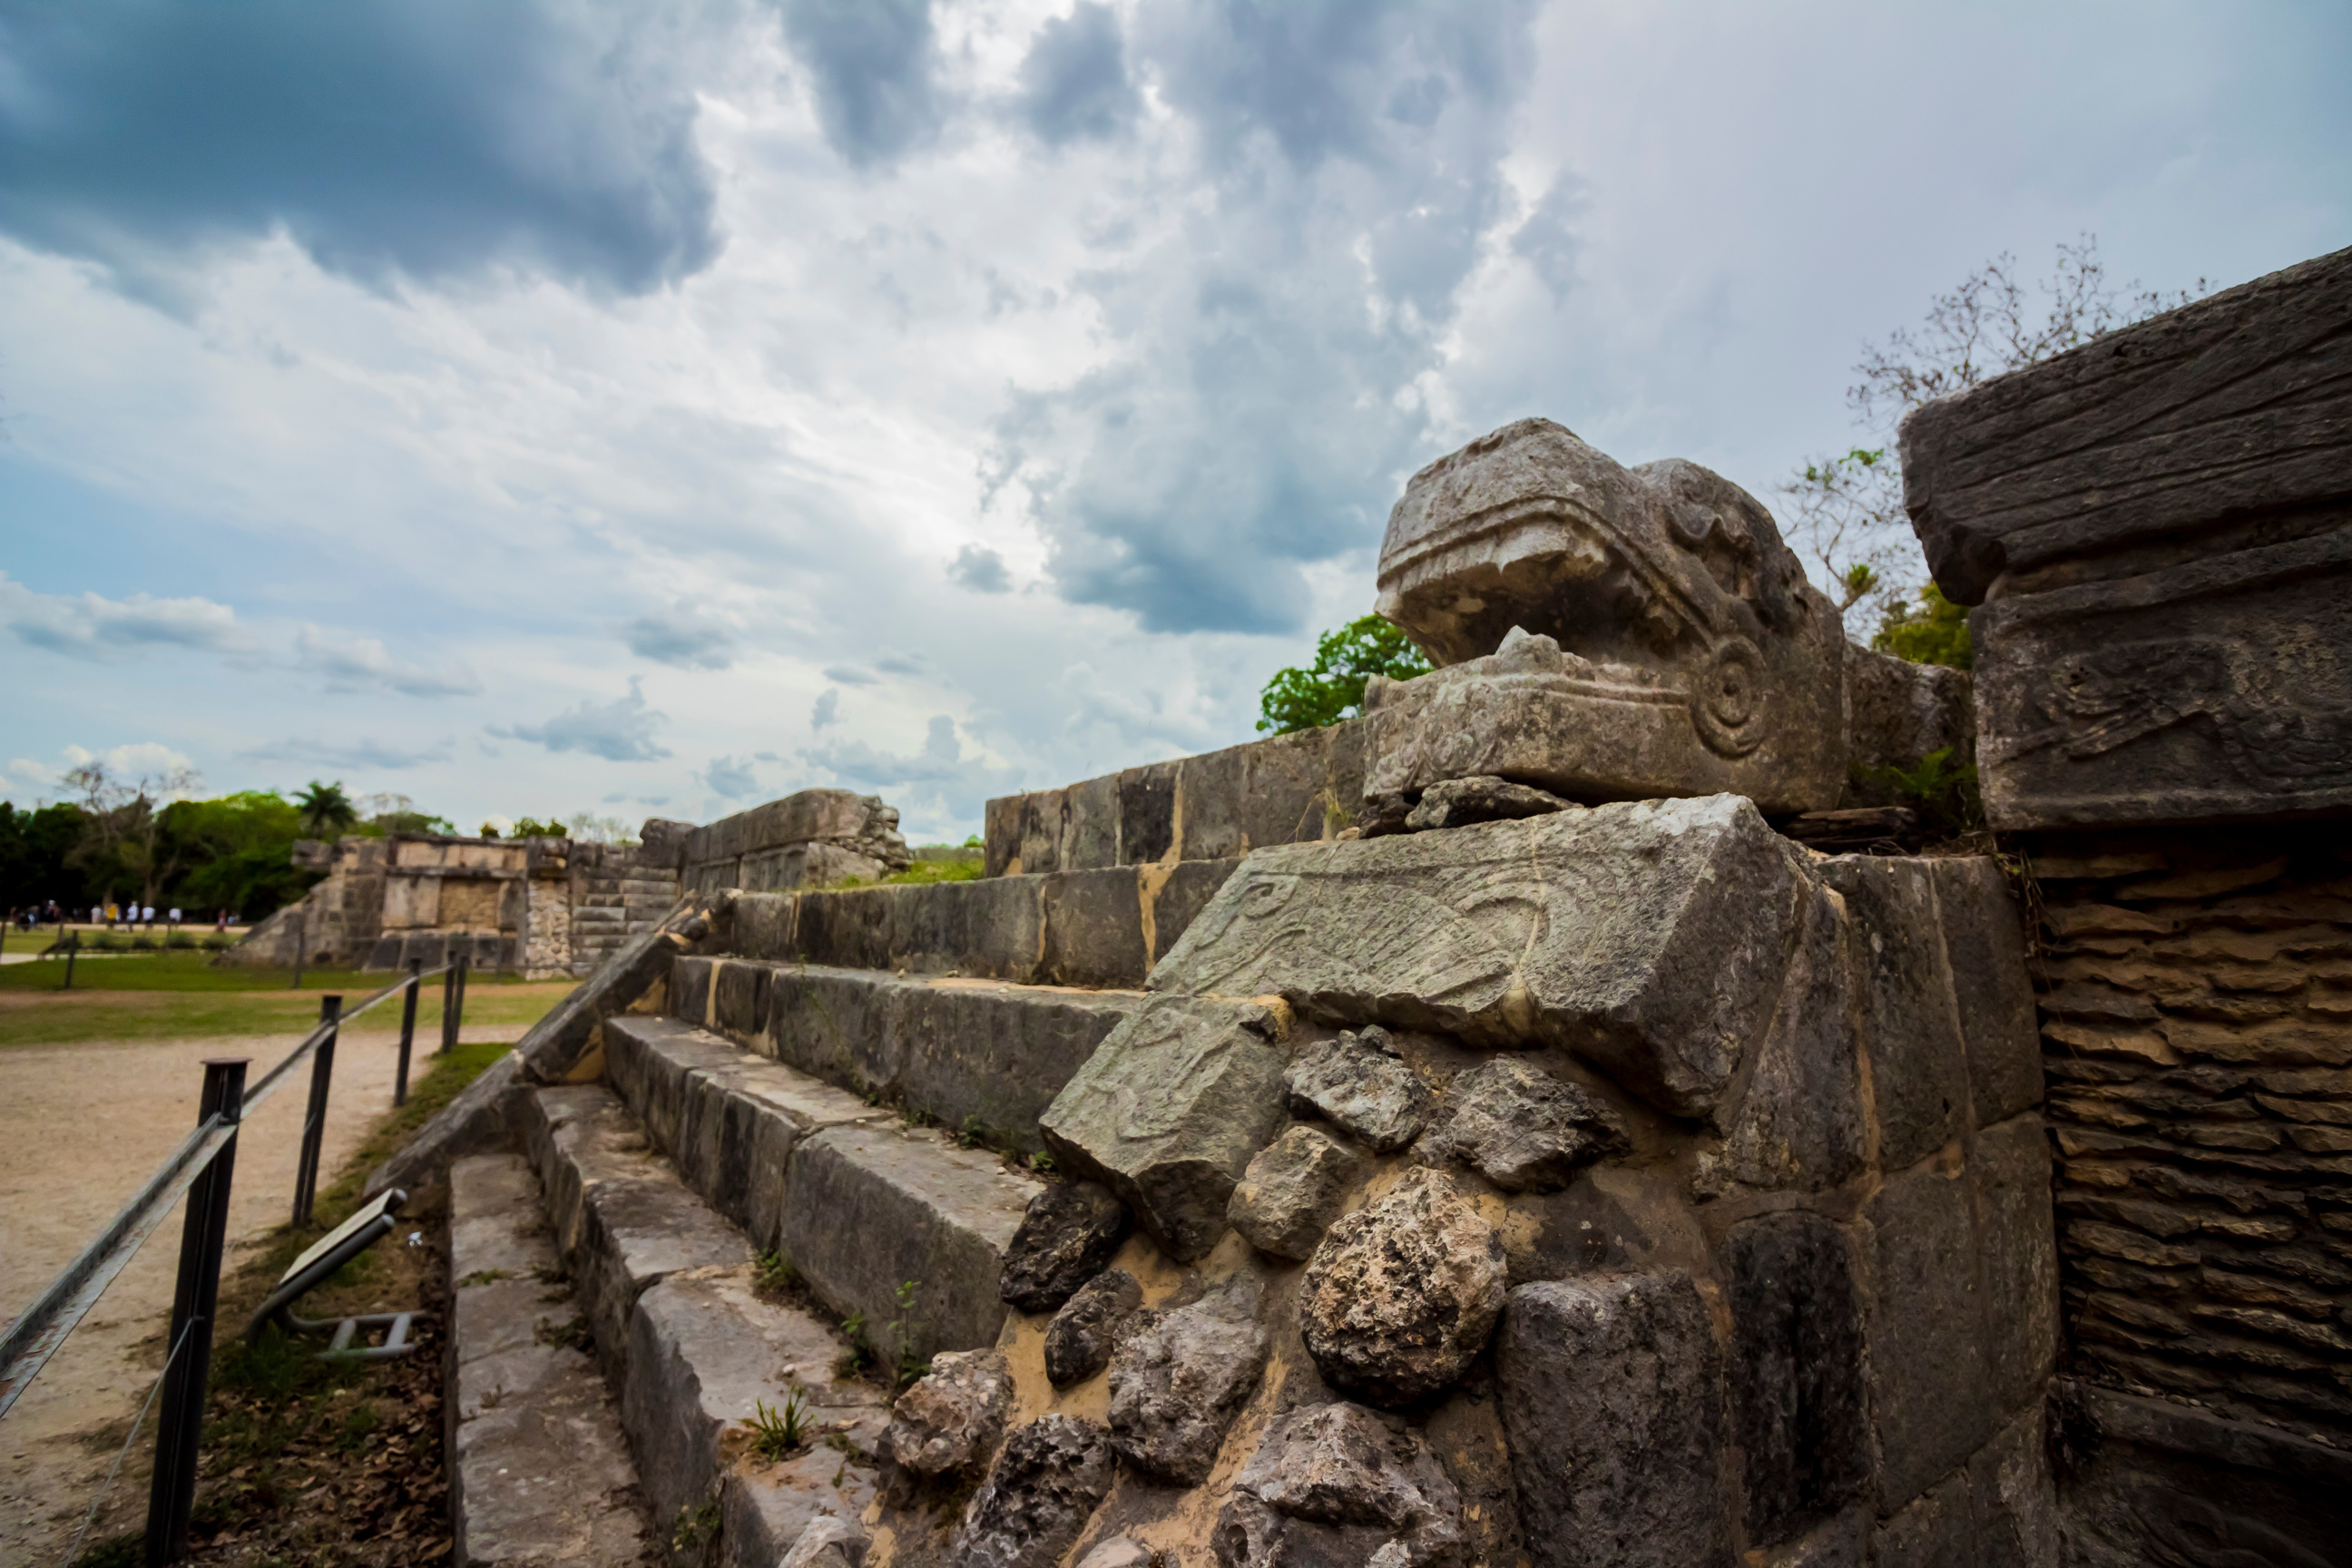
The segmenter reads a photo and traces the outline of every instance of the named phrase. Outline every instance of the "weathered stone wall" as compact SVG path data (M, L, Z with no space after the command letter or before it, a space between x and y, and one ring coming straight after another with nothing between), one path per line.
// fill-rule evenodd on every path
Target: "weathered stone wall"
M2116 1387L2188 1396L2223 1410L2352 1436L2352 823L2287 827L2042 837L2030 861L2042 894L2042 1031L2057 1152L2065 1301L2074 1370Z
M682 885L690 891L709 892L726 889L764 892L832 884L854 878L869 880L906 868L913 860L898 830L898 813L877 796L862 796L846 790L811 789L676 835Z
M1060 788L990 800L985 812L986 872L991 877L1233 858L1263 846L1328 839L1349 824L1360 808L1363 792L1363 721L1355 720L1106 775Z

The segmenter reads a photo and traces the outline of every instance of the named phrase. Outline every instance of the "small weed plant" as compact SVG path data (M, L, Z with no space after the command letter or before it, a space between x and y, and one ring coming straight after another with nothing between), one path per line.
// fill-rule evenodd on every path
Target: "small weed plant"
M759 1254L754 1262L754 1289L763 1298L773 1300L793 1294L802 1283L796 1267L778 1249L769 1249Z
M781 1461L807 1445L808 1412L805 1392L796 1386L790 1391L781 1409L772 1409L765 1401L755 1401L755 1416L742 1423L751 1430L751 1451L770 1462Z

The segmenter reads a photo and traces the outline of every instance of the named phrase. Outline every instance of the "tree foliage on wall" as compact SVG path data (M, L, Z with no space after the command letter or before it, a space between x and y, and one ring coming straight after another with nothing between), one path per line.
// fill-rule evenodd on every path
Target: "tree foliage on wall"
M1367 679L1375 674L1402 680L1430 671L1430 662L1399 628L1378 615L1368 615L1319 637L1315 662L1308 668L1289 667L1277 671L1263 690L1259 732L1284 733L1332 724L1361 713Z

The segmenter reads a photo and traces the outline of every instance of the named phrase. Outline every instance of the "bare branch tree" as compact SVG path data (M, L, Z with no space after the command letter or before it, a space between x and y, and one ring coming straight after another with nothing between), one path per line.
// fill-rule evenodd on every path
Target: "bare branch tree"
M2205 279L2176 294L2110 286L2095 236L2086 233L2076 245L2059 244L2051 277L2038 285L2039 305L2017 280L2017 262L2008 252L1995 257L1949 292L1935 296L1919 329L1897 328L1881 342L1865 342L1846 397L1857 426L1874 445L1810 461L1775 489L1784 500L1791 542L1822 570L1822 586L1837 601L1849 630L1909 598L1927 575L1903 509L1899 468L1893 458L1894 436L1902 417L1926 402L1968 390L1997 376L2094 341L2108 332L2187 303L2210 290Z

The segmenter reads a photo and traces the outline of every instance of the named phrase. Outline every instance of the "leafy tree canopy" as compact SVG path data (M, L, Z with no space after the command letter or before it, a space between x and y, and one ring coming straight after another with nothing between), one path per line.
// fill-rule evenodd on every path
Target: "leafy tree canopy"
M1949 602L1932 581L1918 595L1919 609L1897 600L1889 603L1872 641L1872 647L1915 663L1942 665L1966 670L1973 668L1973 652L1966 608Z
M305 834L314 838L332 837L355 825L359 819L359 811L339 782L329 784L314 780L296 798L295 803Z
M1368 615L1319 637L1316 658L1310 668L1286 668L1276 672L1263 691L1259 732L1285 733L1332 724L1361 713L1367 679L1373 674L1402 680L1429 672L1433 666L1399 628L1378 615Z

